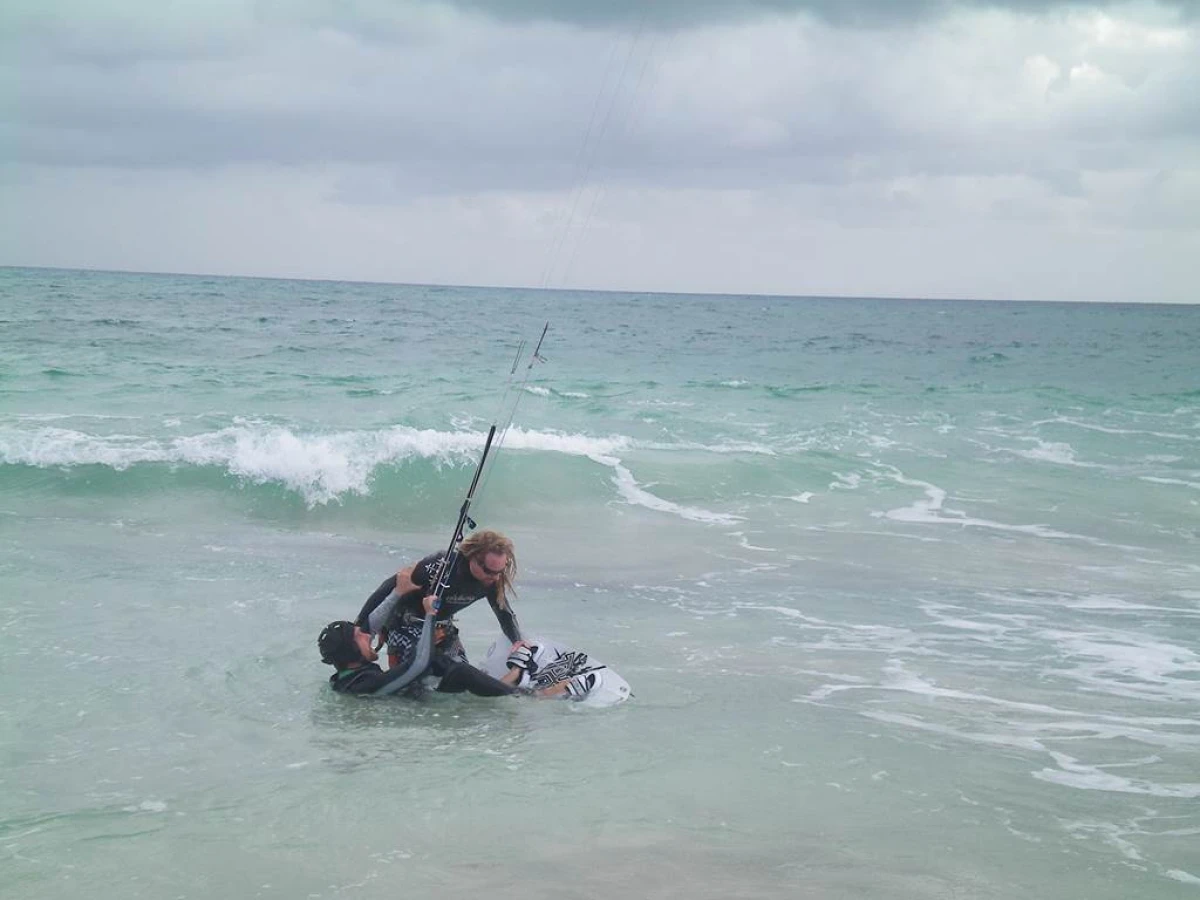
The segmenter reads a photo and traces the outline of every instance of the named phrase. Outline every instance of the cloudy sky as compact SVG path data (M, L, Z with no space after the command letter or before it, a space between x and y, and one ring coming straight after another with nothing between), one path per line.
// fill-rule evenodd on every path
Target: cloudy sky
M780 294L1200 302L1200 0L1121 2L1042 0L218 0L5 0L0 24L0 264L438 283Z

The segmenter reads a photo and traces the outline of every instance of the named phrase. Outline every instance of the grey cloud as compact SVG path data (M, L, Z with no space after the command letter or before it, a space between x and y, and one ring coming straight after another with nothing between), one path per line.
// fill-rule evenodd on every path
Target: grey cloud
M957 63L915 59L887 44L834 31L804 38L769 29L732 39L771 37L769 45L744 50L766 66L747 65L718 33L689 41L640 41L624 81L609 72L608 95L597 96L607 60L628 46L603 35L494 29L474 23L413 42L403 53L298 27L272 38L235 34L229 43L200 42L222 53L112 65L59 59L46 48L39 60L23 63L24 82L17 106L7 114L6 152L22 162L127 166L213 166L239 162L391 164L407 189L432 192L486 188L552 189L579 179L581 141L591 121L594 174L615 182L724 186L851 179L853 157L880 177L921 172L959 173L1034 172L1066 187L1085 154L1092 164L1119 164L1131 138L1178 139L1186 146L1200 130L1200 109L1189 86L1197 75L1195 64L1159 68L1105 102L1072 106L1062 102L1070 54L1050 88L1061 111L1048 118L1049 105L1031 107L1028 119L990 121L976 106L939 108L945 75L970 77ZM610 127L601 135L592 114L598 108ZM1115 56L1103 64L1119 72L1121 59Z
M923 20L963 9L997 9L1025 13L1040 13L1058 9L1088 7L1110 8L1128 4L1122 0L604 0L449 0L449 5L481 12L499 19L514 21L554 21L586 26L647 27L680 28L698 24L737 21L761 15L806 13L835 24L858 26L880 26ZM1160 0L1159 5L1190 17L1198 14L1196 0Z
M963 221L1054 222L1068 210L1104 223L1195 227L1194 183L1174 170L1194 170L1200 119L1192 86L1200 73L1191 32L1183 49L1142 54L1116 46L1079 49L1085 41L1053 17L1031 22L1015 17L960 17L953 32L929 22L908 27L903 39L800 17L667 33L584 27L488 19L427 5L357 4L338 20L324 3L312 2L295 13L262 5L246 20L171 24L158 31L44 25L20 45L20 62L0 53L16 91L5 92L0 151L27 165L58 166L64 173L95 165L168 186L179 172L216 184L243 164L313 184L307 197L339 211L345 228L355 215L372 222L415 206L451 211L463 195L518 195L515 205L535 208L586 180L592 184L578 216L619 231L632 221L649 234L678 228L690 216L696 233L722 227L704 204L714 195L755 195L744 229L761 214L784 227L793 217L851 228L957 228ZM1123 188L1084 173L1166 172L1158 182ZM1023 83L1022 66L1032 57L1045 57L1044 87ZM1098 64L1105 79L1072 81L1072 69L1085 60ZM580 150L590 121L594 158L581 169ZM798 4L747 4L744 8L782 10ZM659 217L641 195L675 212ZM257 178L237 183L254 197ZM445 212L447 235L455 234L453 212ZM326 170L339 173L326 181L312 175Z

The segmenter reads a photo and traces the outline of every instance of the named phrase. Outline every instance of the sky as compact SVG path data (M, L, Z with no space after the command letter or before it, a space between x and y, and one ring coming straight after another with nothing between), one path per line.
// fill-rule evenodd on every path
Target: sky
M1048 0L340 0L7 0L0 11L0 264L399 282L688 292L1200 303L1200 0L1113 2Z

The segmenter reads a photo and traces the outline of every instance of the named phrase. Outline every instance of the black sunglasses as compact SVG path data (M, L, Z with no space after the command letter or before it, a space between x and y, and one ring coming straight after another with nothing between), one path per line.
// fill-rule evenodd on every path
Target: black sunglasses
M475 561L481 570L488 575L493 577L502 575L505 571L507 567L507 563L499 569L494 570L488 567L482 557L478 557Z

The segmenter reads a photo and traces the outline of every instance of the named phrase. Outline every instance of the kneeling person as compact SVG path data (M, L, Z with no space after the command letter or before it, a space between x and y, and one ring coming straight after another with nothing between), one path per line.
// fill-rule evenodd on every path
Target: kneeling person
M417 678L423 673L410 673L409 667L395 667L384 672L377 663L378 653L373 647L370 633L347 621L335 621L322 630L317 642L322 661L335 667L336 671L329 679L334 691L362 695L387 695L415 687ZM453 663L445 670L438 688L441 692L456 692L467 691L482 696L499 696L517 692L514 686L485 674L464 663ZM514 683L520 675L517 671Z
M317 642L322 661L335 667L336 671L329 679L332 687L336 692L370 696L382 696L414 689L418 683L406 667L394 667L385 672L377 663L378 653L373 647L371 634L347 621L335 621L326 626L320 634ZM527 645L519 643L513 647L508 660L508 671L502 679L496 679L464 662L451 663L445 671L437 688L438 692L455 693L466 691L479 696L500 696L527 692L517 687L531 665L531 654ZM558 696L581 698L590 685L576 684L565 682L532 692L536 696L549 697Z

